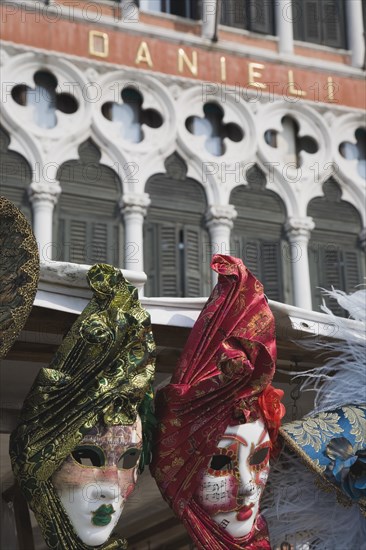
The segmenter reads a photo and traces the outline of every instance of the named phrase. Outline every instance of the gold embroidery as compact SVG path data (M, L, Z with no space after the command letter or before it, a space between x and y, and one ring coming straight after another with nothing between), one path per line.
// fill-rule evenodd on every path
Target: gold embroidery
M343 429L338 425L339 417L338 413L325 412L319 414L318 418L308 418L304 421L296 421L286 426L286 431L293 436L297 444L302 447L307 446L311 446L317 452L321 449L322 443L334 436L343 432Z
M348 420L352 426L350 433L355 436L355 443L362 443L366 438L366 420L364 412L358 407L346 406L348 407L343 407L343 409L345 416Z

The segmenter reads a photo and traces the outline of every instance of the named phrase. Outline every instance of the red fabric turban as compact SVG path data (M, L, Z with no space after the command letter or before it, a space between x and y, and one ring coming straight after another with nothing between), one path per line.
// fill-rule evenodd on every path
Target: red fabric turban
M254 418L258 415L258 398L272 380L275 368L276 352L274 319L263 292L263 286L246 268L240 259L221 255L214 255L211 266L219 275L218 282L195 324L191 332L170 384L158 391L156 401L156 415L159 423L153 452L151 471L163 496L186 527L197 546L208 550L249 549L270 549L264 520L259 515L249 540L247 536L245 546L222 529L202 510L193 497L200 478L228 425Z

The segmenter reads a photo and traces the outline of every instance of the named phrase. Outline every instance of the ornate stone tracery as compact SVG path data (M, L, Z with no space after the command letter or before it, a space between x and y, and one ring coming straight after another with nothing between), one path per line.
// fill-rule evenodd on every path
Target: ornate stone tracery
M146 196L146 183L153 175L169 172L169 158L175 150L182 160L186 177L199 181L204 189L209 214L205 221L213 242L218 235L223 242L229 242L232 222L230 194L238 186L247 186L250 169L257 164L266 175L265 189L276 193L285 204L288 221L306 219L308 205L315 197L323 197L323 183L332 176L342 189L342 199L352 204L359 212L366 227L366 214L361 206L365 200L362 143L362 115L356 112L343 114L342 108L335 105L315 104L296 98L292 101L262 97L256 104L225 88L225 95L218 86L207 95L204 87L179 78L146 71L108 67L76 59L66 60L53 53L43 58L38 53L14 53L14 47L2 56L3 80L12 84L2 91L5 95L1 107L4 126L10 136L9 150L19 152L29 163L32 179L30 188L35 230L37 226L38 210L48 204L48 216L52 220L60 188L57 173L61 164L78 158L78 147L91 138L101 151L100 163L114 170L122 182L123 200L122 216L136 215L135 204L126 198ZM51 72L57 84L54 89L55 97L68 96L74 108L55 109L56 125L41 129L33 120L33 108L19 104L10 92L17 87L19 92L35 87L34 74ZM128 94L138 99L131 127L126 129L126 117L122 116L118 123L111 112L134 100ZM43 240L52 241L51 222L43 227ZM140 230L149 204L146 200L142 211L138 210ZM203 132L195 131L195 120L202 126ZM294 236L292 224L286 237ZM179 185L179 178L174 178L175 185ZM136 139L131 139L134 130Z

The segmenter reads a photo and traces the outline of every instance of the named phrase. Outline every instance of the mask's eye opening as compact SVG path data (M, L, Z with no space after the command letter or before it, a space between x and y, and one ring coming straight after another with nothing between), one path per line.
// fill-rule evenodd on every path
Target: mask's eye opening
M74 460L79 464L83 466L90 467L99 467L104 466L105 462L104 455L102 450L95 446L81 445L77 446L71 454Z
M258 466L262 464L262 463L266 461L269 455L269 447L265 447L255 451L251 456L249 460L249 464L252 466Z
M212 456L210 464L210 468L217 471L228 471L233 469L232 462L231 458L229 456L219 454L221 455L216 455Z
M139 459L141 455L141 450L136 448L129 448L120 458L118 464L118 468L127 470L130 469L134 468L138 463Z

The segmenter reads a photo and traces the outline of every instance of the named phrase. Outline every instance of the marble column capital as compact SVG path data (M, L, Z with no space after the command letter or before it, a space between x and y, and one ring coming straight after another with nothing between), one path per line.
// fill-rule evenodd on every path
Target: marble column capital
M295 241L300 239L308 241L311 235L311 231L315 228L315 223L311 217L304 217L302 218L290 217L285 223L284 227L287 235L290 241Z
M50 185L43 182L32 182L28 190L29 199L32 204L38 203L40 202L45 203L49 203L52 207L56 204L61 193L61 188L58 183L54 183Z
M146 193L139 194L131 193L124 194L119 203L120 209L124 216L131 214L138 214L145 218L148 208L151 203L150 196Z
M227 204L229 205L210 205L206 213L206 224L208 228L219 226L224 226L233 229L233 222L237 216L237 212L233 205Z

